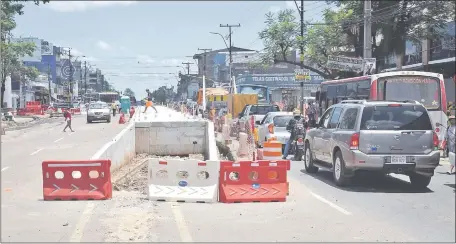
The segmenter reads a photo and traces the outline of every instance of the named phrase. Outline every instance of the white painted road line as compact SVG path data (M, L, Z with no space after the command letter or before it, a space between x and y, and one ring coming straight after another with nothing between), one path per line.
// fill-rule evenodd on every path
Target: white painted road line
M61 138L60 138L54 141L54 143L56 143L65 138L63 137Z
M178 204L177 206L175 202L169 202L171 205L171 209L173 213L178 229L181 241L182 242L193 242L190 232L186 223L183 215Z
M5 167L1 169L2 172L8 169L10 167Z
M72 242L81 242L83 235L85 227L89 221L93 211L95 207L95 203L93 202L88 202L79 220L76 224L75 229L71 236L69 241Z
M348 211L327 200L319 195L316 194L311 191L309 191L313 197L314 196L317 199L324 203L325 203L331 207L342 213L346 215L350 215L352 214Z
M36 154L43 150L43 148L39 149L34 152L30 154L31 156Z

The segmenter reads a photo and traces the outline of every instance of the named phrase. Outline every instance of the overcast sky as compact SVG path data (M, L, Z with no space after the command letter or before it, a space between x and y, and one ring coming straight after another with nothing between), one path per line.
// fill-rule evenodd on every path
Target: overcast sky
M146 88L153 89L165 84L177 85L176 75L184 61L194 62L191 57L201 48L221 49L225 46L220 36L212 35L208 32L219 32L224 35L228 33L227 28L220 28L219 24L241 24L241 28L234 28L233 45L244 48L260 50L264 47L258 37L258 32L264 28L264 15L268 12L288 8L297 9L293 1L215 1L189 2L185 1L167 2L151 1L147 2L123 1L52 1L48 4L38 6L28 3L25 9L25 15L17 17L17 27L14 33L16 37L36 37L47 40L57 46L72 47L75 55L85 55L87 61L99 68L105 73L108 81L121 91L130 86L137 95L143 94ZM320 20L322 11L328 5L323 1L305 1L306 16L306 20ZM193 65L190 72L197 72L197 67Z

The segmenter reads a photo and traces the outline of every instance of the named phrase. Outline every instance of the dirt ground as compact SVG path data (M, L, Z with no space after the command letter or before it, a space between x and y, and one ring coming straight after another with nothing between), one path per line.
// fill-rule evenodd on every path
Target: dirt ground
M190 155L189 157L161 156L142 154L138 154L131 163L113 173L113 198L110 202L113 206L100 220L104 230L104 242L156 242L158 237L149 230L152 228L159 227L165 217L158 213L166 213L170 203L162 202L155 202L147 199L148 180L147 175L148 171L147 158L178 159L193 159L204 160L204 155ZM180 241L178 240L164 240L167 241Z

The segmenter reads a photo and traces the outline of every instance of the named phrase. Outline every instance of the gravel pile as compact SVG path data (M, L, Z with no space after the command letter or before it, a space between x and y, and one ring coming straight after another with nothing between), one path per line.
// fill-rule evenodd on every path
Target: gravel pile
M140 154L135 157L131 163L123 167L115 172L113 176L113 183L114 181L113 189L117 191L134 191L139 192L144 195L147 195L148 187L147 183L148 181L148 166L146 161L141 167L141 163L143 163L145 158L159 158L164 160L169 159L191 159L204 160L204 156L201 154L193 154L188 157L170 156L161 156L144 154Z

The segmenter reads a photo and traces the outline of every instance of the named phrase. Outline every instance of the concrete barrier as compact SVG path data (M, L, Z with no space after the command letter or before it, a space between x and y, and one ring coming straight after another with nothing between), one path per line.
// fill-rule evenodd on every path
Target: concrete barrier
M111 159L111 171L114 171L126 164L127 164L134 158L136 154L135 149L135 125L133 121L126 126L119 134L115 136L113 140L105 144L91 159Z

